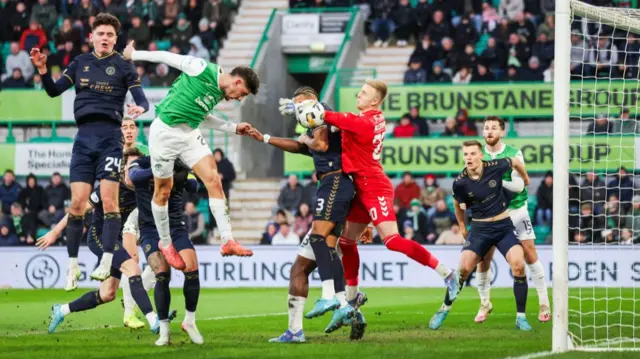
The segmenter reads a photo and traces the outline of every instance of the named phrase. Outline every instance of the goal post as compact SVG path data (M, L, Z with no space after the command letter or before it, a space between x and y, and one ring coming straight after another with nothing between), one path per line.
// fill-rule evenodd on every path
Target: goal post
M614 267L613 271L617 279L608 279L606 264L590 272L602 277L600 281L569 287L569 260L597 261L604 258L615 258L619 259L640 258L640 248L637 244L638 233L633 234L627 222L620 221L623 217L638 221L633 215L633 199L622 197L622 180L614 192L618 198L608 196L607 177L616 175L621 167L628 168L633 177L640 164L640 127L637 120L619 118L623 108L640 119L640 41L631 38L640 33L640 9L598 7L575 0L556 0L555 54L554 58L553 179L553 265L552 269L553 311L552 351L582 350L587 351L640 350L640 294L640 289L636 288L636 279L623 283L620 278L638 278L632 273L635 266ZM578 206L569 205L570 177L582 182L577 200ZM604 161L583 154L596 151L597 146L605 147L609 155ZM586 172L599 175L605 184L596 180L584 180ZM584 275L589 269L577 268L577 276ZM631 208L631 212L620 213L621 208Z

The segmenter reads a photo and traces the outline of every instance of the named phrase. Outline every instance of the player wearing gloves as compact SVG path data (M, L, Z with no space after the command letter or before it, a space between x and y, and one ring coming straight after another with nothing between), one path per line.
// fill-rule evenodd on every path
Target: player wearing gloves
M220 120L209 114L221 100L241 100L248 95L258 93L259 80L253 69L246 67L236 67L228 75L217 65L192 56L184 56L162 51L136 51L132 42L124 49L123 56L127 59L137 61L147 61L166 64L183 72L172 85L167 96L156 108L157 117L150 126L149 143L154 181L154 193L152 205L153 216L160 238L160 249L171 266L182 271L186 267L173 245L169 223L168 202L173 184L173 168L176 160L180 159L197 175L204 184L209 195L209 205L220 231L222 243L221 251L222 255L252 256L252 251L242 246L233 240L227 205L216 164L209 146L199 130L201 125L225 132L243 134L252 127L247 123L233 124Z

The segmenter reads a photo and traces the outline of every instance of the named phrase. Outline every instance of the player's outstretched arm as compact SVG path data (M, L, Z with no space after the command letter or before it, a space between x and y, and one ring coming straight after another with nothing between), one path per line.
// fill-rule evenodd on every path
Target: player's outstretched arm
M61 78L54 83L47 68L47 56L41 53L39 48L33 48L30 52L30 57L33 64L37 69L41 77L43 86L47 94L51 97L59 96L73 85L73 79L66 73L68 72L73 74L75 67L75 61L71 62Z
M36 245L40 250L44 250L55 243L67 226L68 220L68 214L66 214L52 229L43 236L37 239ZM85 207L85 212L89 211L93 207L92 202L88 201Z
M308 149L305 145L298 141L290 139L285 138L273 137L264 133L264 136L261 132L254 128L252 128L247 134L253 138L257 141L266 143L283 150L292 153L296 153L309 154Z
M370 122L366 120L363 116L352 113L343 113L339 112L325 111L325 123L336 127L344 131L356 132L365 129L364 126L370 125Z
M314 129L313 133L313 137L310 137L305 134L301 135L297 140L308 147L308 148L318 152L325 152L329 149L328 138L328 130L327 126L321 126Z
M128 60L139 61L145 61L157 63L163 63L168 65L185 73L190 76L198 76L206 69L207 63L205 60L191 56L179 55L164 51L147 51L135 50L134 41L131 41L127 46L123 52L123 56Z
M226 121L217 117L212 114L207 114L204 121L200 124L199 128L205 128L233 134L238 134L243 135L248 133L252 128L250 124L244 122L237 124L230 121Z
M529 185L530 183L530 179L526 170L523 162L518 159L517 157L513 157L512 159L511 157L512 165L513 169L518 173L524 182L524 185Z

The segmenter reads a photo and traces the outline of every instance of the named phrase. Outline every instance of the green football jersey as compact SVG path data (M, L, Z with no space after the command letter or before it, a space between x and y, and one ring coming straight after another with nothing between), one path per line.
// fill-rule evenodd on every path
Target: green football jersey
M505 145L502 151L498 153L488 153L486 146L483 148L484 156L485 161L498 159L505 158L509 158L516 157L524 164L523 156L521 151L515 147L511 146L505 144ZM528 197L528 193L526 185L521 193L515 194L509 204L509 209L517 209L522 207L526 205ZM503 180L511 181L512 176L514 169L503 176Z
M222 73L222 69L216 64L212 63L208 63L204 71L197 76L192 76L182 73L173 83L166 98L156 107L157 116L165 123L170 126L174 126L180 124L186 124L195 130L204 120L206 115L221 101L224 99L224 92L220 88L218 83L219 77Z

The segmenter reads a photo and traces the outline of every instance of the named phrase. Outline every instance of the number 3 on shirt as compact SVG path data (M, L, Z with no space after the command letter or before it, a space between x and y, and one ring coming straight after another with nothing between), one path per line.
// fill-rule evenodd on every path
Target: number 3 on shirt
M373 139L374 150L373 153L373 159L377 161L380 161L383 142L384 138L384 134L382 133L380 134L376 134Z

